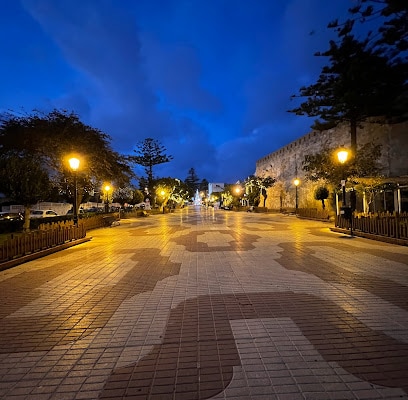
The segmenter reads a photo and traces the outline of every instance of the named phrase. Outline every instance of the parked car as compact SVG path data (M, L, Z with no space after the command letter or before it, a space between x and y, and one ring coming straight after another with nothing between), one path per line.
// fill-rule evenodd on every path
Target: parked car
M86 213L101 213L105 210L103 208L99 207L91 207L85 210L82 210ZM71 212L72 214L72 211Z
M51 210L31 210L30 213L30 218L40 218L55 217L59 215L55 212L56 211Z
M80 208L78 211L78 214L83 214L85 213L84 209ZM71 207L71 209L67 211L67 215L69 215L73 214L73 210Z
M9 221L22 220L24 219L24 216L20 213L2 212L0 212L0 220L5 220Z

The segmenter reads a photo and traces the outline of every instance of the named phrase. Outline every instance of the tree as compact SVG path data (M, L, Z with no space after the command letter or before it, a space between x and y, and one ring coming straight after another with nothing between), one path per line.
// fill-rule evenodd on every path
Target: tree
M322 186L321 186L317 188L314 195L315 199L321 201L323 210L325 209L325 205L324 201L329 197L329 191L326 187Z
M132 162L144 166L147 177L149 190L151 191L153 187L153 182L154 178L153 173L153 166L169 162L174 158L170 155L163 154L167 149L156 140L151 138L147 138L142 142L137 145L137 149L135 150L136 156L130 156L129 158Z
M113 201L119 203L123 206L122 207L127 203L132 203L134 198L135 191L133 187L127 186L127 187L115 189L113 192L112 197L113 195Z
M42 166L38 159L34 156L28 156L22 157L18 155L8 155L0 154L0 190L9 200L17 202L25 207L25 219L23 227L24 230L29 230L30 226L30 207L43 197L45 194L49 192L51 185L47 172Z
M336 149L332 148L326 148L319 153L311 155L306 155L302 168L305 173L305 179L315 182L322 181L334 188L338 188L342 179L347 179L353 186L358 185L362 186L366 182L373 179L377 181L381 175L381 166L378 161L381 154L381 145L373 143L368 143L359 148L356 157L342 166L337 159Z
M155 181L154 186L155 191L156 195L156 200L160 205L161 210L170 202L174 204L182 204L186 201L190 199L189 188L185 183L178 179L169 177L167 178L162 178Z
M300 89L300 96L308 99L298 107L288 111L300 115L306 115L319 118L313 127L320 130L329 128L343 122L350 124L351 148L354 157L357 149L357 128L359 123L373 117L384 116L390 120L401 115L401 111L399 102L406 83L406 75L399 66L390 65L387 58L381 55L378 50L374 50L368 46L368 40L360 42L350 35L345 35L341 40L340 44L330 40L330 48L325 52L315 54L319 56L328 57L330 64L323 67L320 75L316 83ZM383 122L383 118L377 120Z
M406 62L408 46L408 7L405 0L358 0L355 6L349 8L350 18L343 22L339 22L337 19L329 23L328 27L334 29L340 37L350 34L355 27L356 22L363 23L369 23L373 22L377 24L376 34L369 30L368 36L373 47L380 48L383 54L387 56L392 62L400 62L404 57Z
M391 116L397 122L408 120L408 70L407 66L408 56L408 3L404 0L356 0L357 4L349 9L350 18L344 21L340 22L336 19L328 24L328 28L333 29L337 34L340 39L350 35L354 32L357 34L361 25L367 25L372 30L368 30L366 41L372 50L387 60L388 64L392 66L395 76L399 76L395 94L395 100L392 108L394 109Z
M126 186L134 175L125 157L113 151L110 145L110 137L106 134L81 122L77 114L56 110L47 114L35 113L19 116L10 113L2 116L0 123L0 155L5 158L16 156L21 160L26 158L35 159L39 166L46 172L53 187L68 200L73 194L73 175L68 166L67 160L69 155L76 155L81 162L78 172L78 188L80 193L89 192L95 189L99 191L102 181L109 181L114 182L116 187ZM48 191L43 193L34 203L52 193Z
M193 197L197 189L198 190L200 186L200 181L196 173L194 168L190 168L188 172L188 175L184 181L187 186L189 187L190 191L190 197Z
M208 187L209 183L208 180L204 178L205 179L202 179L199 185L199 189L200 193L202 190L203 192L208 191Z
M134 190L132 198L132 204L138 204L144 202L145 198L145 193L140 190L136 190L138 189Z
M263 197L263 207L267 206L266 205L267 195L267 188L272 187L276 181L276 179L271 177L267 177L263 178L250 175L244 182L246 194L247 199L249 200L249 204L257 206L260 200L260 195L264 196Z

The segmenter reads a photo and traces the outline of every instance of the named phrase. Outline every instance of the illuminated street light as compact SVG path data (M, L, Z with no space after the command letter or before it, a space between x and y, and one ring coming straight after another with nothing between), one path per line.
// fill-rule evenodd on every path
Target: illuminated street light
M297 216L298 210L298 187L300 183L300 181L297 177L293 182L295 186L295 213Z
M337 156L340 163L343 164L347 161L348 157L348 151L346 150L340 150L339 152L338 150Z
M164 215L165 212L164 204L165 198L165 194L167 193L163 190L161 190L160 194L162 197L162 211Z
M73 157L69 159L69 164L71 169L73 173L74 181L74 186L73 207L73 222L75 226L78 226L78 215L77 194L77 172L79 168L80 162L79 158Z
M342 164L343 168L343 180L341 181L342 189L342 197L343 207L346 207L346 180L344 172L344 165L348 159L349 153L347 150L343 149L342 149L337 152L337 156L340 163Z
M108 185L108 184L104 186L104 190L106 195L105 210L106 213L110 212L109 211L109 193L111 190L112 189L110 185Z
M349 157L349 153L346 149L342 149L337 152L338 159L342 166L343 172L342 170L343 178L341 182L342 188L342 205L340 213L344 218L350 222L350 235L353 236L353 212L352 207L347 207L346 202L346 182L347 178L345 172L345 168L344 166L347 161Z

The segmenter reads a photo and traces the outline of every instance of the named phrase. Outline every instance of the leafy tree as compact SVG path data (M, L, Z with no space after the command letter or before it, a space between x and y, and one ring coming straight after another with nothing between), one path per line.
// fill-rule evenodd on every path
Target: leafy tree
M190 199L189 188L185 183L178 179L169 177L167 178L161 178L155 181L154 186L156 197L156 202L160 204L161 211L168 203L181 205L186 201Z
M147 138L142 142L137 145L137 149L135 150L136 156L130 156L129 158L132 162L144 166L147 177L149 191L153 188L153 182L154 178L153 173L153 167L160 164L169 162L174 158L170 155L163 154L167 149L158 141L152 138Z
M222 201L222 205L225 207L238 206L239 204L239 197L237 197L234 190L236 187L236 185L229 184L225 184L227 185L224 185L224 189L220 194Z
M306 115L319 118L313 127L320 130L329 128L346 121L350 127L352 153L354 157L357 149L357 128L359 123L371 117L385 116L390 119L400 116L401 111L399 103L406 84L406 75L399 66L390 65L387 58L381 55L379 51L371 49L368 45L368 40L360 42L350 35L345 35L341 40L340 44L330 40L330 48L325 52L315 54L319 56L328 57L330 64L323 67L320 75L316 83L300 89L300 96L308 99L299 106L289 111L299 115Z
M199 189L200 193L202 190L203 192L208 191L208 187L209 183L207 179L202 179L199 185Z
M196 173L194 168L190 168L188 172L188 175L184 181L186 184L190 189L190 196L193 197L196 191L199 187L200 185L200 181Z
M361 184L369 179L375 179L381 177L381 166L378 161L381 154L381 145L373 143L368 143L358 149L357 156L342 166L337 159L336 149L332 148L325 148L319 153L311 155L306 155L302 168L305 173L305 179L316 182L322 180L334 188L338 187L341 181L347 177L353 185Z
M117 202L121 204L123 208L125 203L133 203L134 193L135 192L133 188L129 186L127 186L127 187L115 189L113 193L113 202Z
M9 200L17 202L25 207L25 219L23 227L25 231L30 229L30 207L44 196L50 190L51 184L47 172L38 161L35 157L22 157L18 155L6 155L0 154L0 190Z
M325 209L325 202L324 202L329 196L329 191L326 187L322 186L321 186L317 188L314 195L315 199L321 201L323 210Z
M132 204L138 204L144 202L145 198L146 197L144 192L140 190L134 190L133 195Z
M35 160L47 174L52 185L56 189L68 200L73 195L73 175L68 166L67 158L71 155L76 155L81 161L78 173L78 193L90 192L95 189L99 191L102 181L113 181L117 187L126 185L134 175L125 157L113 151L110 145L110 137L99 130L83 124L76 114L55 110L47 114L34 113L21 116L17 116L10 113L2 116L0 123L0 155L4 158L18 156L20 160L27 158ZM49 190L33 201L34 203L53 193Z
M250 175L244 182L246 193L247 199L249 200L249 204L257 206L260 200L260 195L262 194L264 202L263 203L263 207L265 207L267 198L267 188L272 187L276 181L276 179L271 177L267 177L263 178Z
M366 23L375 22L378 26L376 34L369 30L368 36L373 47L380 48L383 54L388 56L389 59L398 63L405 57L405 63L407 55L406 52L408 49L408 7L405 0L358 0L355 6L349 8L350 18L343 22L339 23L338 19L331 22L328 27L334 29L340 37L350 34L357 23Z

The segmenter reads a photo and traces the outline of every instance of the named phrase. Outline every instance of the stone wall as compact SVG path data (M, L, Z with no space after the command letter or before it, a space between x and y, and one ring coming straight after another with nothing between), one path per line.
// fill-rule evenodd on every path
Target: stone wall
M312 131L278 150L265 156L257 161L255 175L262 177L272 176L278 180L273 187L268 189L268 194L266 205L269 209L279 210L284 209L293 209L295 205L296 190L293 180L298 177L301 183L298 187L298 202L299 208L307 207L322 208L321 202L314 200L314 190L323 183L314 183L306 181L302 167L305 156L321 152L325 148L343 147L350 148L350 133L348 125L342 125L332 129L320 132ZM395 177L408 176L408 123L396 124L391 125L385 124L366 123L357 130L357 146L360 147L371 142L382 144L382 153L380 161L383 168L382 174L386 177ZM335 206L335 198L333 195L328 205L332 210Z

